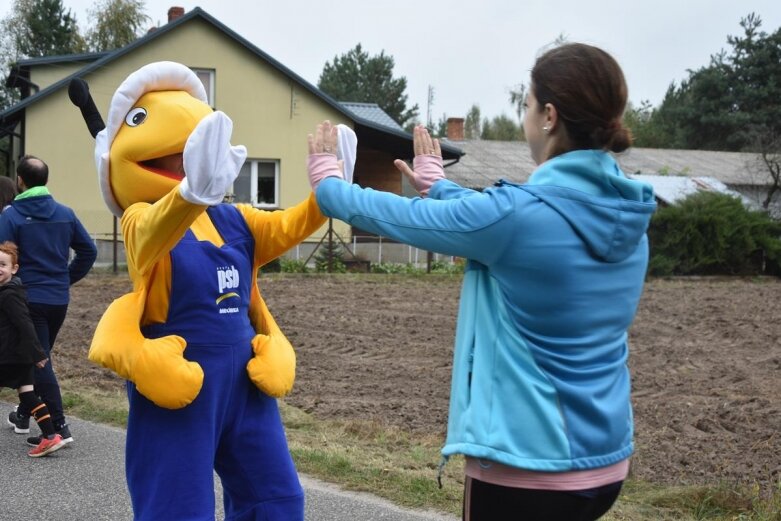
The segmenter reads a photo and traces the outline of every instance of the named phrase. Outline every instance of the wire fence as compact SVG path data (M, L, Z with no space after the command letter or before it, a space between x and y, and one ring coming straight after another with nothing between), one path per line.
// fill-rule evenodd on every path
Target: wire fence
M457 262L457 257L429 252L425 250L397 242L381 236L363 236L355 235L348 242L336 237L331 240L339 241L345 251L343 259L366 261L372 264L407 264L417 267L425 267L429 261L433 262L453 264ZM120 238L115 241L111 233L106 234L91 234L98 250L98 266L126 266L124 243ZM282 256L287 259L306 262L313 265L313 258L319 248L323 248L328 239L325 235L321 240L317 241L312 240L300 243Z
M334 242L339 242L345 251L343 258L347 260L358 260L367 261L373 264L393 263L408 264L420 267L426 265L429 261L429 253L433 262L456 263L457 257L435 253L391 240L381 236L364 236L354 235L351 241L344 241L339 238L333 238ZM327 235L319 242L304 242L291 249L284 257L293 260L310 262L320 248L324 248L327 241Z

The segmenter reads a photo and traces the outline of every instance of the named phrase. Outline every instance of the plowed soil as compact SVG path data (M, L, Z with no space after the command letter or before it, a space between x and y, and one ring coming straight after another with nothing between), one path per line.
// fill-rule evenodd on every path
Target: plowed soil
M651 280L647 285L630 337L637 452L633 458L632 473L639 478L666 484L759 483L764 489L781 480L781 283L776 279L702 279ZM270 308L298 352L297 386L286 401L320 418L369 419L421 433L445 434L452 352L460 278L449 276L399 277L380 275L363 276L263 275L260 288ZM119 387L123 382L106 370L90 364L86 355L95 326L110 301L130 289L128 276L94 273L73 287L68 317L55 346L54 363L60 376L85 377L101 387Z

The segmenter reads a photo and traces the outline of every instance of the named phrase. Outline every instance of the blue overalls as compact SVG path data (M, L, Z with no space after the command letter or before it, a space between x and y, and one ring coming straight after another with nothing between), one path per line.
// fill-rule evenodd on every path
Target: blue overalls
M246 366L252 355L251 340L255 333L248 318L252 273L254 240L241 214L230 205L219 205L206 211L225 242L220 248L207 241L198 241L190 229L172 251L171 296L167 322L143 328L148 339L176 333L186 339L185 358L199 363L205 372L202 390L191 404L179 410L161 409L142 395L128 382L130 408L127 431L126 475L136 521L214 520L215 508L213 470L220 476L223 488L226 521L303 521L304 497L288 448L276 400L258 390L247 376Z

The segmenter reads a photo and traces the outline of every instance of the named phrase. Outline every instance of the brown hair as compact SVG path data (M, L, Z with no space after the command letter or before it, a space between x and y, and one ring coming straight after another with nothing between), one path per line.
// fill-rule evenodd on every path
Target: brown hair
M628 90L622 70L613 57L599 48L585 44L571 43L551 49L538 58L531 74L531 87L541 109L548 103L553 105L566 130L570 150L585 149L598 149L621 152L630 147L632 140L631 132L621 124L628 96ZM556 155L567 151L558 150Z
M0 176L0 212L7 205L15 198L17 194L16 183L8 177L4 176Z
M5 241L0 244L0 252L4 253L10 256L12 261L13 266L18 264L18 248L16 244L10 241Z

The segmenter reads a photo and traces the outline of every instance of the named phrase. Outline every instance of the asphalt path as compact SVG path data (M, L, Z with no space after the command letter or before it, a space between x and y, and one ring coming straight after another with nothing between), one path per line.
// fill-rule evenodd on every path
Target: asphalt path
M11 404L0 401L0 521L31 519L64 519L90 521L115 521L132 520L132 510L125 484L124 467L125 430L68 417L75 442L42 459L27 457L26 435L15 434L12 427L7 424L7 414L13 409ZM369 494L346 492L335 486L304 476L300 476L306 495L305 520L313 521L456 521L455 517L403 509ZM215 475L216 520L224 520L219 482ZM36 434L39 430L31 424L31 433Z

